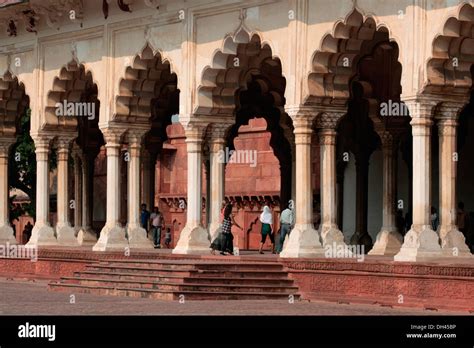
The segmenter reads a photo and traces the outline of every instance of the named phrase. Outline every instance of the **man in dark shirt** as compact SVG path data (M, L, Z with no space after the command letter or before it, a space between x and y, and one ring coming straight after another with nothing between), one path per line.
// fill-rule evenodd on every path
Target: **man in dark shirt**
M140 221L140 223L141 227L145 229L148 237L148 224L150 217L150 213L146 208L146 204L143 203L141 206Z

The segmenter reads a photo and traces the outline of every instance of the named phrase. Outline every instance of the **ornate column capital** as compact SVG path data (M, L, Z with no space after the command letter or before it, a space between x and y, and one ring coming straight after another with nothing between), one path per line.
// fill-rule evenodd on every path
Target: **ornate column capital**
M226 136L228 131L232 124L228 123L212 123L207 130L207 136L209 144L210 151L215 153L223 149L226 143Z
M438 120L458 120L460 113L467 103L457 102L443 102L437 106L435 110L435 118Z
M15 142L15 140L17 139L8 137L9 138L0 138L0 157L8 157L8 154L11 147Z
M337 133L335 129L329 128L324 128L319 130L318 134L319 138L319 144L322 145L336 145L336 139Z
M48 136L37 136L33 138L35 145L35 149L36 157L37 161L41 160L45 161L48 160L49 153L50 149L50 145L52 140L52 138Z
M140 146L146 133L147 133L147 130L139 129L129 129L126 134L126 139L128 142L130 147L131 146Z
M193 122L189 122L183 126L185 131L186 140L185 141L187 145L187 149L188 153L191 152L202 152L202 144L205 133L208 126L208 123Z
M333 111L325 111L319 114L316 123L316 127L319 129L329 129L334 130L336 129L339 122L342 118L347 112L347 111L343 110L345 111L340 110L340 111L335 110Z
M456 135L456 129L458 125L458 122L454 119L448 118L450 119L440 119L437 124L438 126L438 134L441 138L441 136L446 137L455 137Z
M109 127L107 128L101 129L102 132L106 143L105 148L111 147L115 147L119 148L121 143L122 138L125 131L124 129Z

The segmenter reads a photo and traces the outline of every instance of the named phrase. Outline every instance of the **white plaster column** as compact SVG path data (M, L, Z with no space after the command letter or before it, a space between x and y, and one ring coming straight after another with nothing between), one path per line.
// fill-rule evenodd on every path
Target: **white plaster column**
M393 134L388 131L381 131L379 134L382 142L383 162L383 224L380 231L377 235L375 244L368 254L371 255L394 255L399 252L404 239L397 229L396 222L397 187L397 139Z
M120 223L120 194L121 190L120 183L120 159L121 137L124 130L113 128L107 128L102 130L106 142L107 170L107 198L106 223L101 231L99 239L92 249L96 251L123 250L128 247L128 241L125 236L125 230Z
M58 147L57 156L58 160L57 165L58 169L57 174L57 219L56 230L57 240L60 245L69 246L78 246L77 240L75 237L75 232L69 223L68 212L69 207L68 192L68 168L69 148L71 139L67 138L58 138Z
M456 145L457 147L457 122L456 120L461 108L455 107L443 106L438 110L439 114L438 120L439 150L439 186L440 208L440 218L439 235L444 256L449 257L473 257L466 243L463 233L459 231L456 225L456 187L457 163Z
M311 146L312 124L316 114L313 109L300 108L299 107L286 110L293 120L295 140L296 156L296 171L297 175L296 180L295 225L291 232L289 237L284 244L280 257L324 257L324 251L319 239L319 233L313 227L312 201L313 199L311 183Z
M93 245L97 242L97 238L96 233L92 230L91 213L91 209L90 202L91 204L90 194L91 190L90 189L92 183L92 179L90 175L90 162L88 157L86 154L82 154L81 160L82 164L82 173L81 171L82 179L82 205L81 209L82 215L82 225L80 230L78 234L78 241L80 245Z
M205 254L209 253L210 243L208 231L201 225L202 205L202 145L205 125L197 124L189 124L185 126L187 150L187 219L186 224L180 234L180 237L173 251L174 254Z
M337 224L337 186L336 163L336 144L337 134L336 129L338 121L346 114L344 109L339 111L329 111L321 115L318 121L320 152L320 169L321 205L321 223L320 230L322 242L324 248L336 248L340 246L346 247L343 234ZM351 252L345 248L345 252L348 256ZM333 250L333 255L336 251L337 250Z
M211 135L209 142L210 148L210 220L209 231L211 242L219 235L221 229L220 212L222 203L225 198L225 163L224 154L226 142L225 137L225 127L220 128L213 125Z
M9 150L11 146L15 140L14 138L10 139L4 138L0 140L0 245L5 245L6 243L13 244L17 244L16 240L13 233L14 232L9 220L9 198L8 175L8 160Z
M44 136L43 137L39 136L34 139L36 151L37 172L36 181L36 219L35 224L32 230L32 234L28 243L27 246L38 246L57 245L58 243L54 231L49 222L49 165L48 161L49 159L50 143L51 139Z
M73 152L72 156L74 161L74 205L75 203L74 210L74 227L76 235L80 231L82 224L82 174L80 154L79 155L80 149L78 148L73 148Z
M145 132L143 131L129 130L127 135L128 141L128 150L129 154L128 169L128 219L127 232L129 244L131 248L146 249L153 249L153 246L151 242L147 237L146 230L140 226L140 156L141 142Z
M431 118L433 109L436 104L429 102L415 102L406 102L412 117L413 153L413 223L409 232L405 235L403 244L399 252L394 257L394 261L421 261L435 258L439 258L442 254L438 239L438 234L432 230L430 218L431 200L431 152L430 141L431 127L433 122Z

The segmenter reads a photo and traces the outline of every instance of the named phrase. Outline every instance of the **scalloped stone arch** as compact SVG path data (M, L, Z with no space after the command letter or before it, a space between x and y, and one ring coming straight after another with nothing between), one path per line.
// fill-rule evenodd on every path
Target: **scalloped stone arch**
M171 71L170 61L163 59L161 52L155 53L149 44L146 44L141 53L135 56L131 65L126 67L125 76L119 81L119 94L116 98L116 112L112 121L145 124L150 124L150 119L153 115L152 104L158 109L157 113L168 107L169 100L169 96L174 93L179 93L177 86L177 75Z
M91 72L86 70L83 64L80 64L74 59L59 70L59 74L54 79L52 89L48 92L45 110L45 123L43 127L44 130L53 130L60 126L62 131L76 131L78 123L77 117L60 117L56 116L56 107L57 103L61 103L66 100L66 101L75 103L83 101L85 92L93 88L97 89L97 85L94 83Z
M463 4L459 10L457 16L450 17L445 21L442 34L435 37L432 46L432 57L428 60L427 67L427 81L423 89L426 92L438 94L460 94L464 95L468 92L472 85L471 67L474 62L474 7L469 4Z
M198 88L198 106L195 113L204 114L221 114L232 115L236 106L236 94L238 90L245 90L248 82L255 76L264 75L272 84L261 83L267 85L273 90L268 92L278 97L274 99L277 107L284 107L284 89L287 80L283 77L280 59L272 54L272 50L269 44L262 42L260 35L250 33L242 27L235 35L226 37L223 43L222 49L217 51L213 56L211 65L205 68L202 75L201 84Z
M391 42L388 28L381 25L377 26L375 18L370 16L366 18L355 8L347 17L344 21L339 21L335 25L332 33L325 36L322 40L320 50L316 51L312 59L312 70L308 78L308 86L309 94L304 102L309 104L336 105L345 105L350 97L350 82L357 73L358 65L360 59L371 52L375 46L383 42Z
M15 136L17 132L19 119L29 104L29 98L25 91L25 86L17 80L19 79L8 70L0 79L0 134L2 137L11 136Z

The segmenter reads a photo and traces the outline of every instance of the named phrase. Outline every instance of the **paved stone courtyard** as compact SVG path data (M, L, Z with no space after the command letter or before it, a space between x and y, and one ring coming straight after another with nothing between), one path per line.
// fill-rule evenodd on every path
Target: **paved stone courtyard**
M286 301L259 300L255 301L189 301L184 303L135 298L107 296L98 296L86 294L75 294L75 303L70 303L71 294L47 291L47 281L34 281L9 280L0 278L0 315L224 315L363 315L424 315L457 314L466 315L466 312L429 311L420 309L389 308L375 305L343 304L324 302L313 302L301 301L291 304Z

